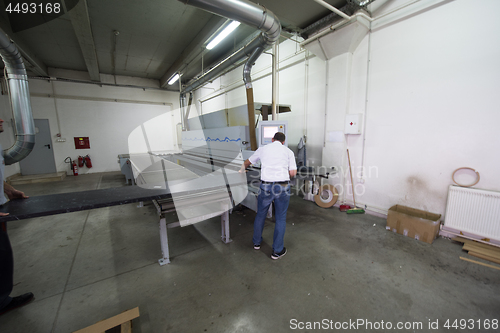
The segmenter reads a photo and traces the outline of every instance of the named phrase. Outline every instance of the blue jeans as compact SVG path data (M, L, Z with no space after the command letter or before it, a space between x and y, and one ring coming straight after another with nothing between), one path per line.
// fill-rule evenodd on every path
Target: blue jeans
M272 202L274 202L275 214L275 220L276 220L273 239L273 250L275 253L279 253L283 250L284 244L284 238L286 226L286 217L290 196L290 185L283 186L279 184L271 183L273 184L265 184L261 183L260 188L260 192L258 196L258 209L254 224L253 244L261 244L262 240L262 234L267 213Z

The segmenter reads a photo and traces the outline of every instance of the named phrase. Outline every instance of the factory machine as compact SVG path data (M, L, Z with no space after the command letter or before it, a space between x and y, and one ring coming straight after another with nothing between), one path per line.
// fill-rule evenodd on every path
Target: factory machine
M229 212L233 206L241 202L248 192L246 175L238 172L243 161L241 150L237 142L229 140L224 141L214 136L210 137L207 132L199 131L183 132L183 152L170 154L157 153L130 155L130 163L134 172L136 186L150 188L168 188L171 194L168 198L155 199L153 201L160 218L159 222L162 257L159 261L160 265L170 263L167 232L169 228L188 226L220 215L221 221L221 238L224 243L230 243ZM170 212L175 212L177 216L177 222L168 217ZM206 139L202 139L202 135L206 135Z
M242 163L254 153L249 148L250 137L248 126L242 125L215 127L235 123L242 123L238 120L231 120L231 114L225 111L207 114L199 118L191 119L187 130L179 133L181 140L181 152L166 153L162 152L150 152L146 154L121 155L120 162L128 182L131 168L133 175L132 183L139 187L163 189L168 189L171 195L166 198L156 199L153 202L160 218L159 222L162 256L159 262L162 266L170 262L168 243L168 228L191 225L214 217L221 216L221 238L224 243L230 243L229 213L236 205L241 204L257 212L257 197L260 185L260 165L251 166L246 174L239 173ZM304 184L304 198L317 202L321 207L326 207L324 201L328 204L335 198L336 191L318 185L317 177L328 177L329 171L318 175L318 170L301 164L298 171L298 177ZM259 146L270 144L275 133L282 132L288 137L288 121L259 121L256 131ZM173 221L170 217L172 212L176 213L178 221ZM273 215L271 207L267 216ZM247 117L244 113L241 118Z

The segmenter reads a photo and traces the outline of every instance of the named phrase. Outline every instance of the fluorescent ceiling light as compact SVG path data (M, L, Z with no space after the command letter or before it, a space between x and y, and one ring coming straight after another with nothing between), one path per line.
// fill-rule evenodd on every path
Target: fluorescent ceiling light
M179 78L179 73L177 73L168 81L168 85L173 85Z
M208 44L206 48L209 50L211 50L225 38L240 25L240 22L236 21L234 21L230 24L219 34Z

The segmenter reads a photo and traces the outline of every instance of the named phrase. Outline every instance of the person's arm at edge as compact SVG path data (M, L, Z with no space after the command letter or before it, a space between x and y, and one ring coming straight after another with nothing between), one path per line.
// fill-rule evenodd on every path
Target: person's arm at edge
M241 167L239 171L240 173L244 173L247 168L252 164L249 160L248 158L247 160L245 160Z
M4 181L4 191L7 196L10 200L17 199L27 199L28 197L21 191L17 190L12 186Z
M297 172L297 167L295 161L295 157L294 153L290 150L289 151L289 173L290 179L294 178L296 176Z
M9 184L4 181L4 192L10 200L11 199L26 199L29 197L22 192L18 190L17 190ZM10 213L6 213L0 212L0 216L8 216L9 214Z

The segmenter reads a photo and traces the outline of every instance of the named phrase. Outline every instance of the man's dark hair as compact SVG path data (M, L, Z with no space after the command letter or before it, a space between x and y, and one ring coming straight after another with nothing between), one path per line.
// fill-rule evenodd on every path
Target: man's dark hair
M280 132L276 132L273 138L273 139L281 142L284 143L286 138L285 134Z

